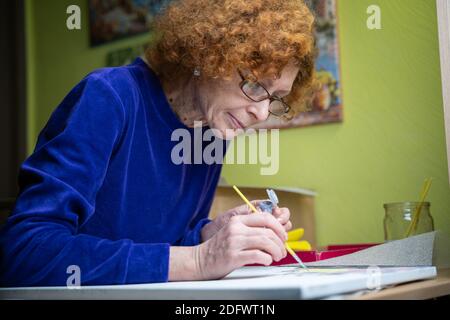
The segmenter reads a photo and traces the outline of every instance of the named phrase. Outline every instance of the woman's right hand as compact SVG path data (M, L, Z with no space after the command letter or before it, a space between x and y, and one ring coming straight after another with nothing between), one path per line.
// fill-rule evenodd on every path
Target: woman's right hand
M229 222L222 228L209 240L195 247L195 263L198 274L198 278L205 280L216 279L222 278L234 270L248 264L256 264L269 265L274 261L279 261L287 255L284 243L287 239L287 234L280 222L272 214L251 214L249 215L238 215L231 217Z

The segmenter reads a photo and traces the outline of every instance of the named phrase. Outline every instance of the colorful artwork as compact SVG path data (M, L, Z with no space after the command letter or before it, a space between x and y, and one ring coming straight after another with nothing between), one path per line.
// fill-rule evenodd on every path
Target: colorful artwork
M257 127L272 128L284 128L301 127L326 123L342 122L343 117L342 98L339 57L339 48L337 27L336 6L336 0L305 0L315 14L316 18L316 40L319 51L319 55L316 64L317 75L322 88L318 91L309 107L310 111L300 114L288 122L285 122L271 116L266 123Z
M147 32L150 30L150 25L153 20L154 15L159 12L170 0L89 0L90 32L91 45L93 46L128 37Z

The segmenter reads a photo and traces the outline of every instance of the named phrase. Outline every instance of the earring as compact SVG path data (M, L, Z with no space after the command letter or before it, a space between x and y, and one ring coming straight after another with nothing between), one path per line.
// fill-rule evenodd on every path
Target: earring
M196 67L194 70L194 76L198 77L202 74L201 73L199 69L199 67Z

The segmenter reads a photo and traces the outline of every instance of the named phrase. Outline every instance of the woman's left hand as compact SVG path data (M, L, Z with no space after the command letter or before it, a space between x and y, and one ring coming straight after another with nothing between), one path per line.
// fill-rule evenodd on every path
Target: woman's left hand
M235 208L231 209L224 213L219 215L213 220L209 223L204 226L201 232L202 242L206 241L212 237L222 228L230 221L230 218L236 215L245 215L252 214L253 212L248 205L242 205ZM275 207L272 212L273 216L278 220L285 230L286 232L292 229L292 224L290 220L290 212L288 208L283 208ZM261 201L267 201L265 200L255 200L250 202L258 209L258 206Z

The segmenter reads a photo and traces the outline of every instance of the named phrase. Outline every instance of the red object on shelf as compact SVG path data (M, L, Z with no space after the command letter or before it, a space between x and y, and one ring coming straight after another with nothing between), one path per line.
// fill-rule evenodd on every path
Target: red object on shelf
M380 245L377 243L369 243L367 244L352 244L330 245L326 247L326 250L333 250L350 249L356 249L354 248L365 249L373 246Z
M380 244L376 243L373 243L371 244L357 244L335 245L330 245L326 247L324 251L315 251L317 250L309 251L296 251L296 253L302 261L306 263L330 259L349 254L369 248ZM270 266L276 266L297 263L293 257L289 253L285 258L277 262L273 262ZM253 264L251 266L255 266L258 264Z

